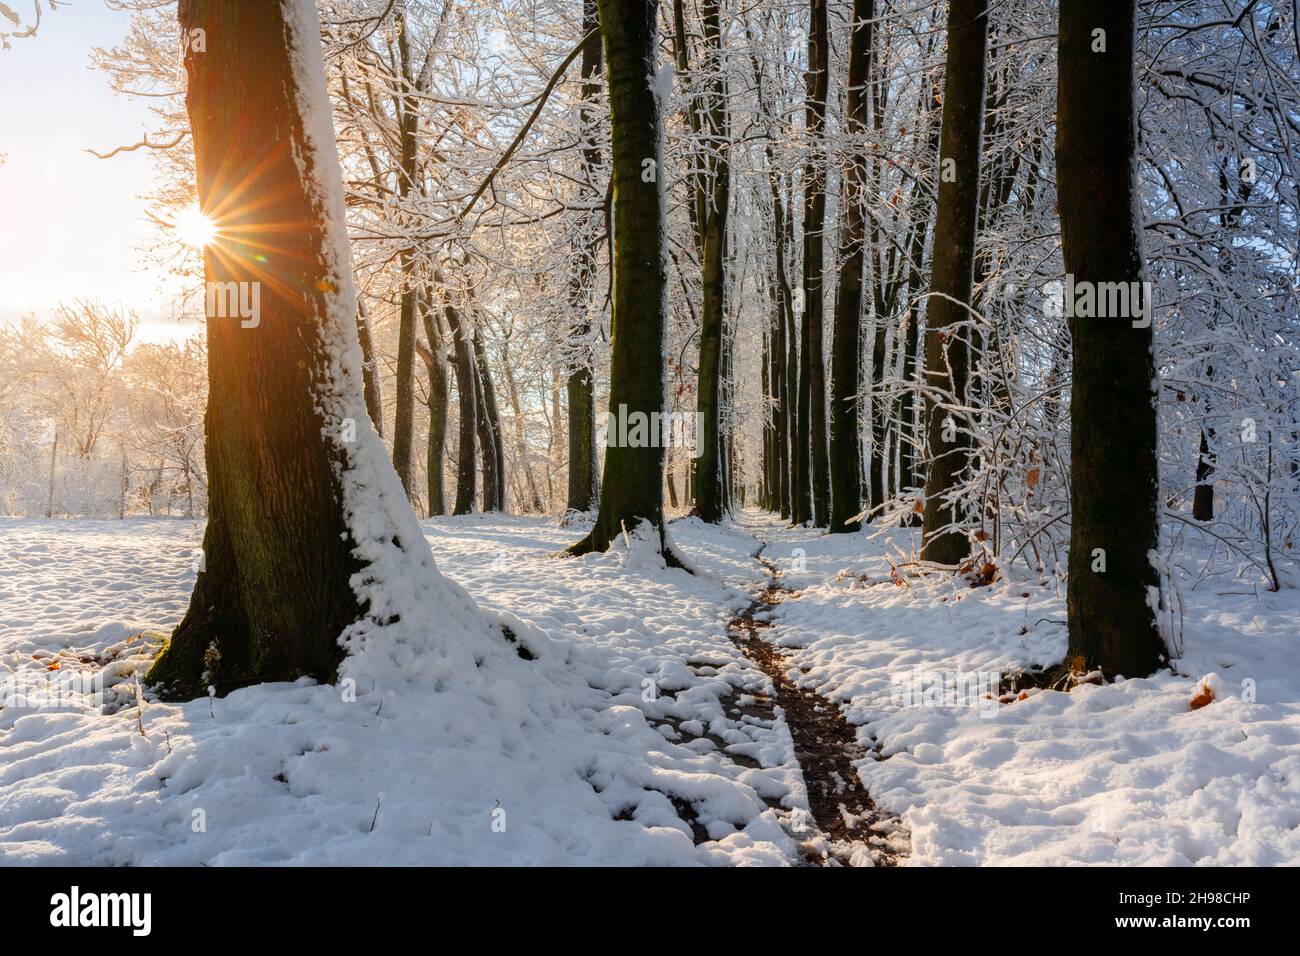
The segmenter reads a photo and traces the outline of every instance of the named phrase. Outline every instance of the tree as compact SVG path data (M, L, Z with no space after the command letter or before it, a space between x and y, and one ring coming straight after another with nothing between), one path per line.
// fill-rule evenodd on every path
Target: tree
M657 89L657 0L599 0L599 15L605 51L611 115L614 216L614 283L611 325L610 417L599 511L591 533L568 550L575 554L606 550L617 535L645 521L653 524L663 545L664 434L656 426L663 421L665 392L665 306L664 201L662 189L662 105ZM629 426L640 423L640 437Z
M307 0L232 5L221 0L180 0L181 34L204 31L204 50L187 44L184 56L200 205L219 227L219 239L205 250L206 278L259 304L247 321L211 313L207 323L209 393L206 420L209 509L201 566L188 610L146 678L166 697L188 698L212 687L220 694L250 683L307 676L332 680L345 651L339 639L346 629L380 626L365 615L400 616L383 583L409 562L436 578L417 524L364 406L351 261L346 239L342 188L322 64L317 15Z
M1158 575L1150 560L1160 538L1154 343L1149 299L1145 323L1130 316L1078 317L1067 299L1067 316L1073 347L1071 391L1071 523L1068 588L1068 660L1081 656L1085 668L1099 667L1108 676L1146 677L1159 667L1164 648L1150 595L1158 592ZM1136 164L1137 139L1134 56L1136 0L1117 0L1107 4L1064 3L1060 17L1057 145L1058 189L1065 269L1077 288L1096 288L1098 283L1143 283L1145 272Z
M729 135L726 82L723 70L719 0L705 0L700 8L706 53L702 66L708 76L706 92L690 103L691 125L699 136L694 187L696 242L700 259L702 295L697 398L697 412L701 426L701 449L693 461L696 508L702 520L713 523L720 521L726 512L727 501L721 429L728 217L730 206L730 165L727 140ZM678 63L684 71L688 65L686 36L678 36ZM685 34L678 2L679 34Z
M60 305L51 335L54 352L47 351L43 365L49 381L47 408L65 439L80 458L87 459L93 454L113 409L113 395L139 326L138 316L129 309L112 307L98 301L78 300L70 305Z
M966 476L970 457L970 436L963 412L969 374L970 307L973 272L986 68L988 0L951 0L948 15L948 50L944 85L939 184L925 346L925 375L929 396L926 404L929 465L924 494L922 559L949 565L959 564L969 555L970 542L962 526L961 507L951 500L958 483Z
M379 376L379 364L372 340L369 315L362 296L358 292L357 331L363 359L363 385L367 411L378 434L383 435L382 397Z
M861 362L861 320L863 300L864 234L864 182L867 160L864 132L874 19L874 0L854 0L848 71L848 86L845 125L853 150L844 173L844 196L841 235L841 266L835 307L832 350L830 461L831 507L828 526L831 533L857 530L861 525L855 518L862 505L862 474L860 420L858 409Z
M430 422L426 448L426 466L429 516L446 515L446 495L444 487L444 467L448 406L448 372L439 311L436 307L432 283L426 282L420 298L420 308L427 346L419 350L426 367L429 381L427 399Z
M483 512L500 511L505 509L505 480L504 451L495 388L477 323L471 333L471 345L474 361L474 381L476 398L478 406L477 416L479 446L482 463L483 479Z
M459 414L457 457L457 487L453 515L469 514L474 510L476 491L475 437L478 430L477 372L472 353L470 335L465 318L453 303L441 272L435 272L435 278L442 301L443 309L453 341L453 364L457 387Z
M829 82L829 49L826 0L810 0L805 112L805 133L808 139L804 175L803 315L800 342L797 441L794 466L796 471L795 523L825 523L829 510L829 465L827 443L823 341L823 288L825 208L825 174L822 142Z
M203 473L202 449L206 370L205 344L200 333L182 343L165 345L141 344L131 352L124 369L129 387L128 405L130 416L127 424L130 450L157 463L159 470L169 467L178 478L177 485L183 488L187 503L186 515L194 515L196 485L206 499L206 478Z
M400 256L403 285L400 309L392 454L394 466L409 497L413 495L414 402L414 367L416 352L419 286L416 250L409 246L401 250ZM403 0L397 18L397 42L401 75L397 83L400 95L394 96L399 118L400 136L398 182L401 199L408 201L422 192L419 165L420 123L419 101L416 95L418 84L411 52L406 5Z
M572 243L574 256L569 286L569 300L573 315L569 331L569 343L572 354L567 364L566 391L567 395L568 477L566 511L586 513L596 507L598 494L598 468L595 432L595 391L592 348L592 325L588 315L596 271L596 206L600 192L596 184L596 175L601 163L601 152L597 135L593 106L601 91L597 78L602 68L602 49L596 0L583 0L582 28L584 32L581 66L581 103L577 114L581 137L579 195L588 206L578 218Z

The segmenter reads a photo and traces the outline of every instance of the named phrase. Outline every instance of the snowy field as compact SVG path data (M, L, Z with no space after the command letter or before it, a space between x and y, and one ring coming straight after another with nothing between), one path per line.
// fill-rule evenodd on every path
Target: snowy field
M0 862L11 864L793 864L809 854L807 797L785 721L738 718L723 703L772 693L771 682L728 638L726 625L767 581L761 553L792 592L771 612L766 638L789 650L792 678L840 704L868 752L858 771L881 809L901 816L912 841L904 865L1118 863L1162 865L1300 863L1300 668L1294 648L1300 617L1297 591L1272 594L1217 577L1186 590L1184 649L1175 674L1029 695L1009 703L910 693L936 675L979 675L1060 661L1065 648L1064 603L1053 581L1014 579L975 589L950 577L892 578L886 556L910 549L909 536L824 535L751 514L721 529L679 520L669 532L697 574L669 568L636 538L610 554L563 560L549 556L583 532L550 519L473 516L423 524L440 569L516 637L460 647L455 615L425 622L426 643L390 655L407 673L357 666L339 686L268 684L182 705L136 700L136 678L186 607L203 528L174 520L80 521L0 519L0 788ZM109 704L100 710L39 706L21 694L82 674L103 674ZM1216 691L1209 706L1189 708L1203 680Z

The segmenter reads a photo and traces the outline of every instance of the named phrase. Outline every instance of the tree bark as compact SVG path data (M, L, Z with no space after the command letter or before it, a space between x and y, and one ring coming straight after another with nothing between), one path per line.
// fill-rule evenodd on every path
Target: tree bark
M768 413L762 422L762 459L760 472L759 505L766 510L774 510L774 463L775 455L774 418ZM774 361L773 336L774 319L763 334L760 362L761 386L765 409L770 412L775 407L774 377L772 372ZM771 296L771 301L774 314L776 306L775 296Z
M900 423L906 430L908 441L900 440L898 492L916 488L921 484L919 461L924 441L921 424L921 415L924 403L917 381L921 329L923 322L922 302L917 295L923 279L923 259L931 217L923 212L922 222L913 231L906 293L908 304L906 339L902 377L906 384L900 399L904 409ZM933 110L926 106L923 122L927 128L926 151L923 155L931 162L939 156L940 123L933 118ZM919 184L914 200L922 202L926 211L937 199L937 194L921 188ZM907 519L913 527L918 521L914 510ZM927 89L924 95L928 101L933 101L933 92Z
M987 0L949 0L948 41L940 150L940 174L925 345L925 375L928 388L942 391L951 405L962 406L966 401L969 355L968 308L971 298L985 83L988 16ZM948 565L960 564L970 553L970 540L960 525L964 517L948 498L968 471L970 440L964 414L946 409L931 394L926 403L929 461L924 503L922 559Z
M665 409L664 349L666 273L663 243L665 211L662 178L662 111L656 89L658 34L656 0L598 0L607 69L611 116L614 212L614 287L611 326L610 418L629 422L632 415L663 416ZM658 433L639 444L625 440L613 421L608 434L599 513L590 534L569 549L573 553L607 550L614 537L644 521L654 525L663 548L663 491L664 449Z
M323 70L304 91L293 61L294 44L319 42L314 15L309 38L296 35L289 3L230 4L221 0L180 0L179 17L183 35L200 26L208 32L207 52L185 48L186 102L192 129L200 206L220 225L221 239L205 251L205 276L209 282L255 283L261 300L256 326L246 327L238 318L207 318L209 396L205 421L209 511L203 546L204 558L186 615L145 678L166 698L183 699L200 695L211 685L219 695L260 680L333 679L343 654L338 636L362 614L350 580L362 568L344 512L340 479L353 453L335 421L327 428L324 409L338 386L329 352L339 347L331 313L347 296L337 287L352 277L333 273L326 249L342 222L332 222L309 183L321 161L338 163L332 142L323 156L305 129L299 98L326 100Z
M374 349L370 329L368 312L363 299L358 292L357 331L363 359L363 372L364 394L367 411L378 435L383 435L382 393L379 378L378 358Z
M727 499L721 426L727 238L730 197L730 166L727 156L729 134L721 40L719 0L704 0L700 7L706 54L702 65L713 74L707 91L695 108L697 132L704 154L697 158L695 180L697 240L701 265L702 304L698 370L697 411L701 424L702 446L693 462L697 511L702 520L715 524L724 517ZM685 58L685 44L679 46L679 62Z
M414 372L419 284L416 274L417 262L413 249L403 249L400 258L403 287L400 309L392 455L394 467L408 496L412 497L414 409L415 399ZM413 95L415 82L411 61L406 13L404 8L397 18L397 40L401 71L402 95L395 97L400 113L400 158L399 193L403 200L419 192L418 164L419 104Z
M806 442L801 437L798 414L802 386L800 342L792 289L789 280L789 273L783 271L779 276L783 284L783 307L785 327L785 340L786 370L783 378L786 445L784 451L786 458L786 500L782 515L796 523L800 522L799 513L810 511L811 505L807 500L809 493L806 468L808 462L806 453L800 460L801 449L806 450ZM777 226L783 238L782 248L778 253L778 264L786 262L784 252L794 246L793 190L791 186L786 192L784 221ZM800 472L800 461L806 470Z
M1196 484L1194 489L1192 515L1196 521L1211 521L1214 517L1214 486L1213 481L1215 458L1210 445L1210 438L1213 434L1213 429L1203 425L1200 431L1200 436L1196 472Z
M798 445L795 456L800 485L795 517L797 523L825 524L829 517L829 477L823 337L823 289L825 206L824 127L829 78L828 55L827 0L810 0L810 19L806 84L805 124L809 153L805 168L803 287L804 299L800 357Z
M588 313L596 271L596 205L601 194L595 180L601 162L593 106L600 93L600 85L596 78L602 70L602 41L598 32L584 44L581 63L582 84L579 117L583 139L582 158L583 180L579 190L580 200L593 208L581 216L573 243L573 270L570 280L570 303L574 315L569 334L570 357L566 385L568 404L568 481L566 511L587 512L596 507L598 496L598 466L595 433L595 402L591 324ZM596 0L583 0L583 29L587 35L599 26Z
M828 527L831 533L857 531L862 525L855 517L862 508L862 472L859 406L859 380L861 372L861 323L863 300L865 174L867 158L864 138L874 15L874 0L854 0L849 56L845 130L852 146L848 164L844 172L844 204L841 232L841 265L834 317L832 355L830 460L831 504Z
M509 335L502 341L500 366L505 383L513 419L514 440L519 450L520 459L519 465L524 477L524 487L527 493L527 509L533 513L543 513L545 508L534 472L528 457L527 430L517 381L512 369L512 363L509 351ZM521 494L520 502L525 500Z
M478 424L478 433L483 466L483 508L485 512L505 510L505 482L504 451L495 388L479 330L475 329L470 337L475 366L475 385L479 403Z
M476 372L468 333L458 308L453 305L441 276L435 276L442 299L444 312L453 341L454 369L457 385L459 416L457 456L457 486L453 515L469 514L474 510L477 478L476 471L475 438L478 425L478 403L476 397Z
M1160 666L1164 647L1150 596L1160 583L1149 556L1158 547L1159 511L1154 342L1151 324L1136 329L1129 317L1079 318L1067 299L1067 317L1073 345L1071 393L1071 531L1068 588L1068 661L1081 658L1084 669L1100 668L1106 676L1147 677ZM1076 284L1105 282L1142 283L1144 276L1141 217L1137 182L1134 47L1136 0L1118 0L1105 4L1063 3L1060 21L1057 145L1058 187L1065 268Z
M796 374L797 364L791 315L793 298L787 270L787 248L790 232L772 140L776 133L778 125L764 96L763 71L758 59L753 35L747 28L755 90L768 136L765 152L771 182L773 262L769 281L772 317L769 335L770 442L769 499L766 507L788 519L791 515L791 437L796 388L792 376Z
M428 494L428 512L430 516L446 515L446 499L444 469L448 405L448 375L440 321L434 302L432 285L426 282L421 300L423 324L428 345L428 354L425 359L429 380L429 392L428 405L430 422L426 453L426 463Z
M1212 521L1215 513L1215 491L1214 478L1217 462L1215 447L1217 438L1214 427L1210 423L1212 389L1207 389L1201 403L1206 421L1200 431L1192 514L1194 519L1200 521ZM1222 162L1219 169L1219 182L1223 205L1220 215L1220 231L1219 258L1220 268L1225 275L1233 271L1232 252L1235 228L1239 224L1252 188L1251 184L1238 179L1235 197L1228 169ZM1214 365L1207 361L1204 375L1207 381L1212 383L1214 379ZM1211 324L1211 331L1217 331L1218 320L1217 313ZM1217 310L1224 310L1221 303Z

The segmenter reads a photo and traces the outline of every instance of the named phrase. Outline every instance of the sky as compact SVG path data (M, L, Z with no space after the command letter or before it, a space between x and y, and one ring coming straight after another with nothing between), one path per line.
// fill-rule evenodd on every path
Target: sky
M158 342L190 334L194 326L179 323L174 316L174 286L168 286L162 273L145 270L139 250L152 229L144 217L142 197L152 186L153 166L143 149L101 161L84 150L92 148L102 152L138 141L153 119L145 102L110 90L105 76L89 68L91 47L114 45L126 32L130 16L107 9L102 0L74 0L45 13L36 37L13 40L11 50L0 50L0 199L0 322L14 322L29 314L44 322L52 317L60 301L91 297L134 308L141 317L141 339ZM30 9L10 3L26 15Z

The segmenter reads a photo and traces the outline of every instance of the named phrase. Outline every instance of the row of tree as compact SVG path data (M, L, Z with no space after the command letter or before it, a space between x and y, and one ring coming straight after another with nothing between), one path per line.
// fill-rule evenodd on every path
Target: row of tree
M966 388L976 410L941 457L992 553L1054 565L1068 529L1068 330L1044 291L1062 274L1054 175L1055 5L1021 0L989 19L971 311L959 317L955 380L931 382L921 333L935 299L933 222L942 173L958 189L956 157L938 165L945 69L945 8L843 3L797 6L664 3L659 51L676 69L665 101L669 406L698 412L705 423L704 481L678 486L686 456L669 448L667 496L710 517L746 486L773 510L838 529L853 525L855 480L873 517L910 521L929 471L925 404ZM597 482L591 424L607 393L610 274L602 249L612 227L608 134L593 4L512 3L486 10L445 3L387 4L356 1L323 7L324 39L368 334L396 460L414 498L427 499L414 449L421 433L431 438L426 464L446 450L456 473L464 460L433 424L456 351L441 309L434 309L443 348L425 336L419 301L438 301L435 276L481 339L497 374L517 379L522 419L546 420L523 449L507 426L509 494L522 511L549 497L551 476L569 474L569 508L588 511ZM1294 35L1284 10L1259 5L1229 23L1158 3L1141 9L1136 56L1147 83L1136 91L1153 120L1137 146L1153 279L1164 341L1163 457L1171 497L1187 496L1199 520L1215 517L1215 486L1235 485L1219 533L1238 545L1285 540L1292 518L1265 529L1257 514L1284 478L1289 430L1264 423L1288 412L1293 396L1274 397L1292 345L1283 327L1289 272L1283 252L1294 214L1290 139ZM166 10L145 2L129 43L100 56L118 86L162 84L173 63ZM183 141L163 154L170 182L193 182L183 114L164 96L157 142ZM1233 440L1249 418L1265 439L1246 447ZM489 454L477 465L479 487L491 488ZM406 188L403 177L412 155L422 181ZM1235 384L1216 402L1214 372ZM813 339L837 337L845 347L828 352ZM1198 136L1216 144L1213 156L1195 148ZM1241 338L1262 344L1254 355L1237 348ZM762 396L736 384L764 381ZM867 293L854 310L855 277ZM1207 230L1222 241L1206 255Z
M28 319L14 326L0 326L0 514L89 514L107 517L139 512L201 514L206 507L206 476L203 451L203 410L206 387L205 352L202 335L171 343L140 343L138 317L128 310L89 300L63 305L49 324Z
M1159 521L1177 511L1186 472L1200 526L1277 577L1269 549L1294 526L1295 145L1295 33L1280 6L1250 3L1226 18L1183 4L1062 4L962 0L916 9L880 0L732 6L723 2L513 3L469 11L450 3L355 2L323 5L324 74L338 140L357 285L393 292L393 464L412 494L417 356L424 355L430 396L445 394L449 361L459 382L461 438L478 435L483 482L500 489L499 432L466 424L493 405L475 342L493 314L523 316L546 335L530 358L566 371L569 506L599 511L592 532L571 550L600 549L643 520L663 531L664 496L677 497L662 443L607 445L599 483L594 425L601 380L608 380L607 407L652 416L687 409L699 415L702 437L684 494L707 521L723 517L746 487L791 520L848 532L864 521L922 524L923 561L948 567L1025 560L1034 570L1053 567L1069 533L1071 655L1112 675L1150 673L1166 650L1159 630ZM282 277L260 260L267 209L229 191L282 195L269 148L296 140L293 114L231 132L204 102L237 103L248 116L267 111L228 71L254 53L274 64L287 0L261 15L181 3L183 36L206 31L207 47L185 49L200 201L222 231L206 262L208 279L257 279L297 291L311 276ZM255 411L259 376L240 373L274 338L211 332L213 400ZM1075 290L1147 288L1148 323L1088 312ZM379 351L360 356L375 425L381 427ZM316 386L290 377L262 383L287 403ZM286 205L271 223L314 222L316 210ZM350 320L363 350L372 322L353 305ZM262 452L209 450L210 464L230 453L232 466ZM1195 332L1156 348L1156 329ZM299 582L305 594L319 591L324 568ZM462 444L459 487L475 481ZM262 541L275 522L239 530ZM249 512L245 486L227 506ZM216 389L228 377L242 382L233 396ZM324 497L301 520L337 507ZM302 306L282 296L288 325ZM215 496L210 535L223 533Z

